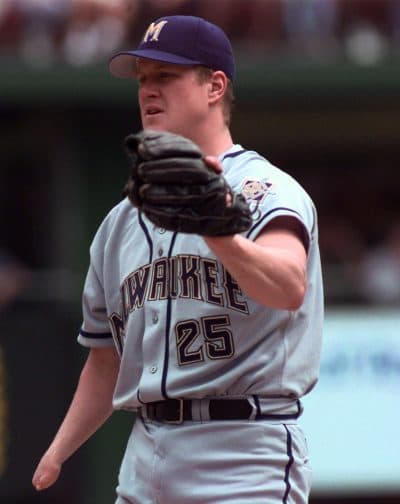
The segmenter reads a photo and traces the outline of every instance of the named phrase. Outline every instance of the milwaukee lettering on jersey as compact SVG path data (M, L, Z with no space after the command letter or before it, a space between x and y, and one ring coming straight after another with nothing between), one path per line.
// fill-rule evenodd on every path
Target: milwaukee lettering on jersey
M242 300L242 292L238 284L225 268L222 268L222 283L218 274L218 264L216 260L202 258L194 255L181 255L169 258L161 258L151 263L140 267L125 278L120 288L121 298L121 312L112 314L109 318L114 335L120 335L124 330L125 325L130 313L143 307L145 301L155 301L180 298L192 299L224 307L247 314L249 313L247 302Z

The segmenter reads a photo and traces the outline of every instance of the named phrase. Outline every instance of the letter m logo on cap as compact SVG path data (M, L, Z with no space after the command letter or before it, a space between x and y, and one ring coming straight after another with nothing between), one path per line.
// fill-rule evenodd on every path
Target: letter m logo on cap
M163 28L168 22L169 21L164 20L157 23L152 22L149 26L143 38L143 42L154 41L158 41L159 36L161 31Z

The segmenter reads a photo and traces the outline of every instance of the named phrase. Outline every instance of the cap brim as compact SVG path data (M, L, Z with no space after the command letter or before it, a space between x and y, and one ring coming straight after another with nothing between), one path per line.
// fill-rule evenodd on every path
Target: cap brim
M125 51L118 53L111 58L108 65L110 73L119 78L135 78L137 74L136 67L136 57L144 58L173 64L184 65L199 65L203 63L173 54L156 50L146 49L145 50Z

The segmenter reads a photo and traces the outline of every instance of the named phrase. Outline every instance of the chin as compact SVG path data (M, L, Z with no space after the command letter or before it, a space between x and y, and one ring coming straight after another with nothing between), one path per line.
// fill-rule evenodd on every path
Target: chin
M165 121L161 120L161 118L151 118L153 117L147 118L147 117L142 120L143 129L148 129L158 131L166 131L173 134L181 135L185 136L183 129L173 125L169 124Z
M142 120L142 124L144 129L150 129L159 131L163 130L164 131L168 130L168 128L164 121L162 121L161 118L158 118L147 117Z

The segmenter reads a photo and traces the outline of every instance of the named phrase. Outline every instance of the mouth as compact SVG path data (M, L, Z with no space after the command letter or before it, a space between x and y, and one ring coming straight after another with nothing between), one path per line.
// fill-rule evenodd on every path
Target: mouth
M163 111L160 107L152 106L145 108L145 115L148 117L153 117L158 115L162 113Z

